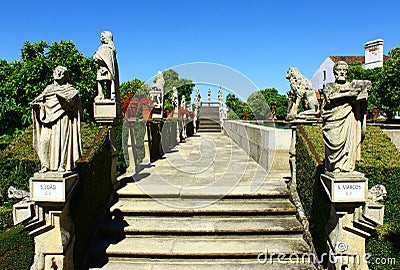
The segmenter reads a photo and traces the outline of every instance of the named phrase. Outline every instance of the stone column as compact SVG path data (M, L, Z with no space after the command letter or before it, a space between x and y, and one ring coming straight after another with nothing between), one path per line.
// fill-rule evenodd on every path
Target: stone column
M27 198L13 206L13 215L14 225L21 223L30 230L30 234L34 237L35 249L34 262L30 269L44 269L49 270L53 269L66 270L74 270L73 252L75 239L75 227L72 219L70 215L70 198L75 187L78 181L78 174L73 172L57 173L59 172L48 172L46 173L35 173L33 177L29 179L30 185L30 192L29 199Z
M365 250L365 244L366 238L370 237L372 232L378 224L383 224L384 206L375 202L379 201L372 195L381 192L379 200L382 200L386 193L384 186L378 185L368 190L368 180L363 173L355 172L337 173L327 172L321 175L321 181L331 201L331 209L330 218L326 226L328 236L328 240L327 244L330 257L328 268L330 270L340 269L359 270L368 270L367 258ZM378 192L373 191L378 189Z
M139 168L136 163L137 163L137 157L138 157L137 153L135 132L134 128L137 123L136 119L128 119L126 123L127 125L127 150L129 162L129 165L126 171L127 171L128 174L133 174L137 173Z
M151 137L150 122L148 121L144 120L145 129L144 142L144 146L145 156L143 159L143 163L150 163L150 157L151 159L150 153L151 141Z

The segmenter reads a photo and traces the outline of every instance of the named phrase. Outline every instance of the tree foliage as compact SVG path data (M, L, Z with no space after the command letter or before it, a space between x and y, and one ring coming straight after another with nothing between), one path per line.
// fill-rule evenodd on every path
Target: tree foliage
M70 83L73 84L78 91L84 108L84 118L88 118L92 110L92 103L95 95L96 81L96 65L93 59L83 56L71 41L67 41L55 42L50 45L45 41L40 41L35 43L25 42L22 47L21 52L21 59L13 62L8 62L4 60L0 60L0 119L2 123L0 127L0 134L7 136L15 134L26 127L31 123L31 114L29 106L30 102L43 91L47 84L51 84L53 80L52 76L54 68L59 65L67 67L70 73Z
M262 91L258 91L253 93L247 98L247 103L252 112L256 119L261 120L265 120L267 115L270 111L270 108L268 103L263 95Z
M149 95L150 87L144 82L137 78L134 78L134 79L127 82L123 82L120 86L120 92L121 96L123 96L127 94L131 94L136 98L149 97Z
M288 98L284 95L279 94L278 90L274 88L266 88L266 89L255 92L248 96L247 103L243 102L233 94L228 94L225 102L229 110L228 118L233 119L254 120L256 119L261 120L265 120L270 112L271 103L275 101L276 111L276 115L278 119L285 119L287 111Z
M286 95L280 94L279 93L277 89L273 88L267 88L265 89L260 91L264 97L267 103L267 104L271 105L272 102L275 102L276 110L276 115L277 119L281 119L281 120L285 119L285 118L287 114L288 103L288 99Z
M254 119L254 115L252 114L250 109L247 104L242 101L237 97L233 94L229 93L226 97L226 99L225 103L229 111L228 112L228 119L240 119L244 120L249 119Z
M165 93L165 102L168 106L172 104L172 98L173 90L172 92L173 87L176 87L178 93L178 97L180 102L183 95L185 96L186 101L190 100L193 89L195 86L191 80L186 78L179 78L179 74L174 70L171 69L163 71L163 77L165 81L164 87Z
M400 47L395 47L389 51L389 58L384 61L383 68L378 68L363 70L361 63L354 63L350 64L348 78L350 80L358 79L365 80L371 80L372 82L373 90L370 95L368 102L369 103L368 110L372 111L373 108L377 108L386 113L387 118L391 119L393 112L400 110Z

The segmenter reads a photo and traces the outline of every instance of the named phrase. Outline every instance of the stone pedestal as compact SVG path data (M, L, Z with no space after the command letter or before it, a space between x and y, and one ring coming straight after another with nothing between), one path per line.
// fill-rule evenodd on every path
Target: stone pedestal
M139 168L137 165L137 161L138 155L137 157L136 139L135 135L136 136L134 128L137 123L136 119L129 119L126 121L127 135L127 149L128 159L129 165L126 171L128 174L134 174L138 172Z
M366 220L362 214L365 209L370 209L365 206L368 192L368 179L361 173L356 171L349 173L337 173L327 172L321 175L321 182L331 201L331 209L330 218L326 227L328 238L327 244L330 257L328 269L332 270L337 269L360 270L368 270L367 259L365 249L365 241L367 237L371 236L370 231L376 227Z
M34 262L31 269L56 269L60 270L69 269L74 269L73 256L73 251L75 239L74 224L71 218L69 205L72 192L78 181L78 174L71 172L62 173L54 172L48 172L46 173L36 173L30 180L30 199L21 201L13 206L13 216L15 225L21 223L30 231L30 235L34 236L35 249Z
M351 206L358 205L366 201L367 194L368 190L368 179L361 173L355 171L351 173L338 173L326 172L325 174L321 174L321 181L332 203L349 204Z
M145 126L144 144L144 147L145 155L142 162L146 164L150 163L151 160L150 151L151 134L150 125L151 125L150 122L146 121L148 122L144 122Z
M106 125L113 125L117 124L117 122L121 117L121 107L119 103L114 100L106 99L102 99L104 100L98 100L94 102L94 115L95 121L101 124Z

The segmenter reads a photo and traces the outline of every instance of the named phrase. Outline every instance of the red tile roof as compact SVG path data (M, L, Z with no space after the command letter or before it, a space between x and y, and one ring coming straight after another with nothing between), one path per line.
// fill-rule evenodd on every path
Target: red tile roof
M329 56L330 59L335 63L339 61L343 61L349 64L353 62L359 62L364 63L365 61L365 57L363 56Z
M364 64L365 62L365 57L363 56L329 56L330 59L335 63L339 61L343 61L349 64L353 62L360 62ZM384 61L391 57L384 55Z

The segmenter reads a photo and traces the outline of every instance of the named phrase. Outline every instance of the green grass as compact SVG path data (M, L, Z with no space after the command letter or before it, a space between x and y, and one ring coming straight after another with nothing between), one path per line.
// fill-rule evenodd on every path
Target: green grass
M29 269L29 268L33 262L34 246L32 237L30 237L28 232L23 230L23 226L19 225L5 230L0 232L0 269L17 270L25 269Z

